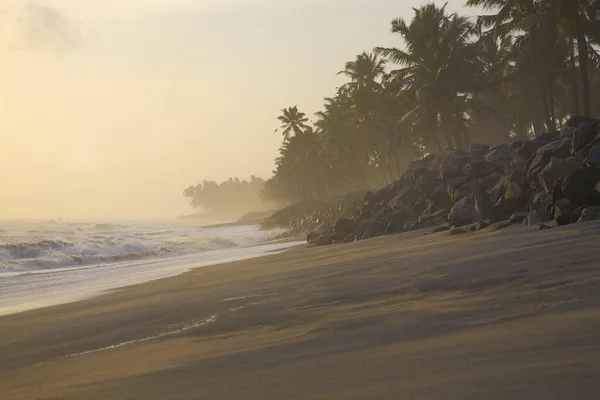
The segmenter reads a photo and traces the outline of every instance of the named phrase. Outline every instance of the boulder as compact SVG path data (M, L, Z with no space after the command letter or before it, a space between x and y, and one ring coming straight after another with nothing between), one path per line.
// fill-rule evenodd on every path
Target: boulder
M545 222L552 220L552 216L545 209L541 209L537 208L539 209L532 210L527 216L523 222L523 224L529 226L536 225L540 225Z
M454 226L459 227L474 223L480 221L480 214L476 211L474 202L471 197L465 197L462 199L453 206L448 216L448 221Z
M569 200L564 198L557 202L554 206L554 218L555 222L559 225L565 225L570 224L576 222L578 218L576 215L575 210L573 206Z
M354 220L349 218L340 218L335 224L334 229L334 233L335 239L343 239L352 234L353 234L356 228L356 224Z
M600 206L592 206L590 207L584 208L581 213L581 215L578 221L579 222L585 222L600 219Z
M550 152L552 156L557 157L561 157L565 158L571 155L572 142L572 138L566 137L561 139L550 142L540 148L539 151L546 152Z
M572 140L572 144L571 151L573 155L580 150L586 147L598 134L598 122L586 122L579 125L576 131L573 136Z
M323 234L313 243L316 244L318 246L327 246L333 244L334 240L334 239L333 235L327 234Z
M515 156L511 148L510 144L503 144L493 149L485 155L485 160L494 164L504 165L510 163Z
M461 176L463 175L463 169L456 165L447 163L441 165L439 171L440 169L439 177L442 179L447 181Z
M372 191L367 191L364 197L365 202L370 205L374 205L376 196L375 195Z
M567 175L564 180L562 186L562 191L564 195L571 203L575 208L590 205L600 205L600 193L596 190L596 186L600 180L600 171L594 169L594 168L589 167L576 170Z
M356 233L355 231L355 236L364 239L372 238L381 235L385 233L386 228L381 222L377 221L373 218L371 218L361 222L358 227Z
M316 242L320 235L320 233L316 232L310 232L312 233L308 233L307 236L306 240L308 244L312 244Z
M539 177L543 187L547 193L551 193L558 179L566 176L573 171L581 167L581 166L575 157L570 157L565 159L552 157L550 161L539 173Z
M404 226L408 221L410 217L410 213L404 209L400 209L392 213L391 219L388 224L386 229L386 233L390 234L402 232L404 230Z
M600 145L595 145L594 147L590 148L590 149L586 157L586 163L591 167L597 170L600 170Z

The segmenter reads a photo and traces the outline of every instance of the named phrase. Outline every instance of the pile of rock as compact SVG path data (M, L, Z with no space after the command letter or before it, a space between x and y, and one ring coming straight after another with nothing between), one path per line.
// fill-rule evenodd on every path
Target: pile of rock
M321 227L308 234L307 242L319 245L347 242L433 226L440 230L450 229L477 223L481 229L498 222L504 226L515 223L538 225L553 220L560 225L600 218L600 138L599 121L573 116L562 131L544 133L530 140L518 140L495 147L475 145L469 151L451 150L435 155L429 155L410 164L398 180L378 191L366 193L360 205L350 202L339 206L336 213L330 212L330 216L341 214L335 222L328 218Z

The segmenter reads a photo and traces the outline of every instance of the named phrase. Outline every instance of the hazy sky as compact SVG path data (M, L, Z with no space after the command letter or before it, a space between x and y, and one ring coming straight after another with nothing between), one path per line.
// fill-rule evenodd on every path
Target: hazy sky
M357 54L378 45L401 46L399 38L389 32L391 18L409 16L421 0L0 0L0 218L141 218L172 217L189 211L180 191L203 179L224 180L231 176L245 178L253 174L269 178L281 138L275 131L280 108L295 105L311 116L342 81L334 74ZM449 10L459 10L465 0L449 0Z

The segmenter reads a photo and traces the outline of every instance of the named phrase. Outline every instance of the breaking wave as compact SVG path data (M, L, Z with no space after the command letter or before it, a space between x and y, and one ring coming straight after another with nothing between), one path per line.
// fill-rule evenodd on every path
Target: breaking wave
M0 228L0 272L20 272L105 264L117 262L195 253L206 251L247 246L258 243L267 239L277 233L260 231L257 227L247 226L209 229L165 225L148 227L141 224L130 224L126 225L102 223L94 224L60 224L53 221L52 223L26 224L14 224Z

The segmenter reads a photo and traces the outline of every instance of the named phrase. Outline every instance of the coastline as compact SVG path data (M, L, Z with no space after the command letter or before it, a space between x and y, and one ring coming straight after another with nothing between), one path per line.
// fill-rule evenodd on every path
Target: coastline
M465 234L458 238L442 233L427 235L396 235L324 248L296 248L273 256L196 269L178 276L129 287L98 298L0 317L0 398L25 399L50 396L77 399L193 398L266 399L292 399L321 398L342 399L377 398L479 399L530 398L562 399L577 392L577 398L590 399L600 390L598 375L600 296L598 292L597 245L600 223L589 223L540 231L514 226L498 232Z

